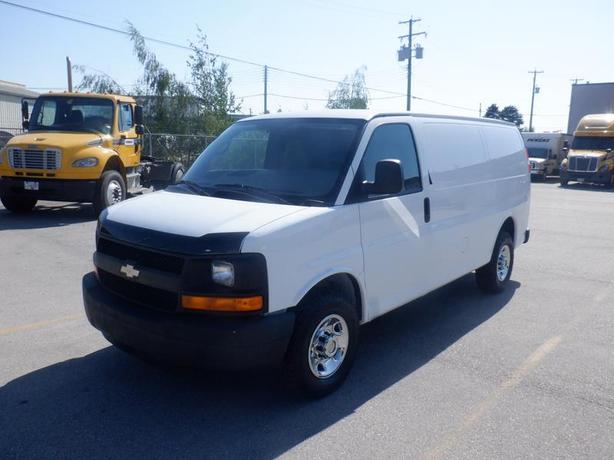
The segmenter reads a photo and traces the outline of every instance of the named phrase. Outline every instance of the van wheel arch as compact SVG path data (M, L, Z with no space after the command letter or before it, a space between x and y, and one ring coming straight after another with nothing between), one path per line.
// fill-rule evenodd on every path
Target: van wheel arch
M300 310L310 303L309 300L316 296L321 296L331 292L341 296L355 307L359 322L363 321L363 307L361 291L359 284L355 277L348 273L337 273L323 279L313 286L303 297L297 305L297 309Z
M495 242L497 241L500 235L504 232L508 233L511 237L515 245L516 239L516 228L515 223L512 217L510 216L505 220L501 226L499 231L496 237ZM494 244L493 247L494 249Z

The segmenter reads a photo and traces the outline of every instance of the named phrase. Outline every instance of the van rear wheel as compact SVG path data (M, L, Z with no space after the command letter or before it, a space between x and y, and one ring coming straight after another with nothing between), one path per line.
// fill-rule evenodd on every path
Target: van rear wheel
M498 237L489 263L476 270L476 281L479 288L486 293L499 293L503 291L511 276L514 259L514 245L512 237L506 232L501 232Z
M314 295L303 304L296 320L294 333L286 355L285 372L286 379L294 389L298 389L312 397L322 397L332 392L342 384L348 374L354 359L358 340L359 325L356 310L353 305L344 298L335 293L323 293Z

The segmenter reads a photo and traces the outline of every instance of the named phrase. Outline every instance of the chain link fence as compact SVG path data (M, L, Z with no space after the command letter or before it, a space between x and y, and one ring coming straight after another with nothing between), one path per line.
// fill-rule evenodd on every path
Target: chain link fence
M143 137L143 154L150 156L158 160L168 160L181 162L186 168L190 166L202 152L216 137L212 136L193 134L146 133Z
M23 133L24 132L22 128L6 127L0 126L0 149L4 147L12 137Z

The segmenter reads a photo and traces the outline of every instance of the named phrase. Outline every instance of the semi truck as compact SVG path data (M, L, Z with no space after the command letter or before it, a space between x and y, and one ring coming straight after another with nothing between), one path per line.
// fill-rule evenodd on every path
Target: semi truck
M561 165L560 184L566 187L570 181L583 182L605 185L607 187L614 185L614 112L604 114L590 114L583 117L580 121L576 129L568 156Z
M523 132L522 134L528 154L531 173L531 178L545 180L547 176L559 175L561 164L566 157L572 140L572 136L568 134L558 133L543 133Z
M146 189L163 188L180 180L184 172L182 164L170 161L159 161L142 155L144 127L142 107L131 97L119 95L69 92L43 94L35 100L31 113L26 100L22 102L23 127L26 133L12 137L0 151L0 200L7 210L21 213L31 211L39 200L64 201L93 203L97 215L104 209Z

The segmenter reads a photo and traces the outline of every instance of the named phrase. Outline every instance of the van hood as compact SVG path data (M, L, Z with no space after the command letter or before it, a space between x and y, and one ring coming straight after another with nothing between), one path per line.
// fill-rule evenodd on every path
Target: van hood
M14 146L19 147L34 146L29 148L44 147L68 149L75 147L81 147L91 142L99 141L102 137L96 133L44 131L36 131L12 137L6 147Z
M101 217L103 220L164 233L192 237L200 237L211 234L228 233L248 233L276 220L309 208L300 206L233 200L167 191L158 191L125 201L107 209L106 215Z

